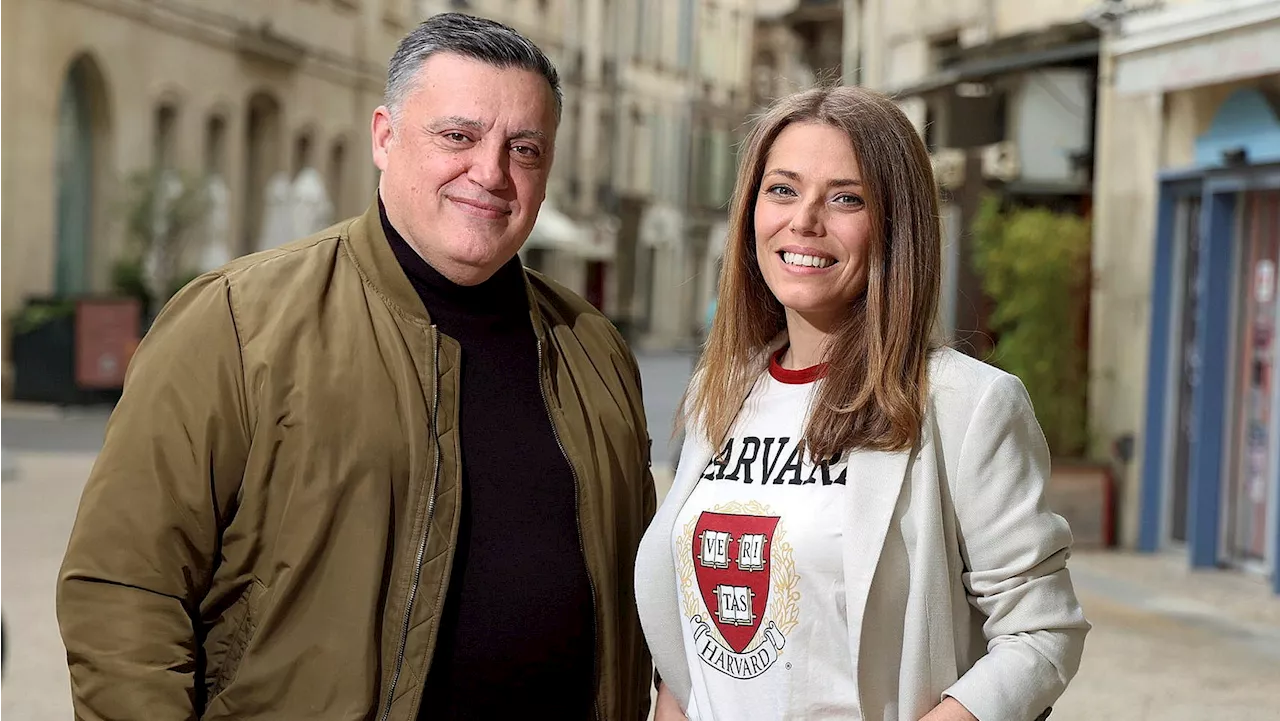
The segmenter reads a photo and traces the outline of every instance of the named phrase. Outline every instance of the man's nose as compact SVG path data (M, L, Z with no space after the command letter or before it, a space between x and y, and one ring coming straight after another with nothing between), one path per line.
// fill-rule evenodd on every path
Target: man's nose
M493 142L485 142L478 145L473 149L472 160L468 175L473 182L487 190L493 192L504 190L507 186L507 166L508 160L505 143Z

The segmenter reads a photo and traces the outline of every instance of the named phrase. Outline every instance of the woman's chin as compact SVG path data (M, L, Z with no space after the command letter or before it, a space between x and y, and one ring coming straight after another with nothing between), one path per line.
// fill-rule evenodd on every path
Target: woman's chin
M839 308L841 304L832 302L828 299L813 298L805 294L782 294L776 296L781 304L787 311L805 316L812 315L821 315L828 314Z

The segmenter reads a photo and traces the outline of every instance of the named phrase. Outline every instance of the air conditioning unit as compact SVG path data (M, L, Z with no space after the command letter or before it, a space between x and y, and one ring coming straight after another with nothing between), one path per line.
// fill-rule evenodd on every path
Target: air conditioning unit
M984 178L1006 182L1017 179L1021 173L1020 161L1016 143L1012 141L1003 141L982 147L982 173Z
M963 150L952 148L937 149L930 157L935 181L941 188L957 188L963 185L965 171L966 157Z

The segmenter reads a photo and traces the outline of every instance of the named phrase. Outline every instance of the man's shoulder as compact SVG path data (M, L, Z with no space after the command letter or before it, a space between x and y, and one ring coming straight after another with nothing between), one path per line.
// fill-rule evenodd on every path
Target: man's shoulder
M558 281L551 278L538 271L525 267L525 272L538 300L542 305L563 313L573 315L592 315L604 318L603 314L583 297Z
M322 265L337 256L341 242L348 235L350 226L355 218L344 220L318 232L274 248L247 254L231 261L214 272L224 276L234 286L247 287L276 283L281 276L294 274L318 263Z
M621 334L606 315L580 295L558 282L536 271L525 268L541 315L554 326L562 326L578 337L594 336L605 340L619 351L629 356L630 351Z
M336 266L341 263L344 252L342 248L350 224L349 220L278 247L241 256L218 268L205 273L191 283L186 290L205 293L216 285L222 287L239 332L254 335L254 329L266 328L310 315L310 310L330 293Z

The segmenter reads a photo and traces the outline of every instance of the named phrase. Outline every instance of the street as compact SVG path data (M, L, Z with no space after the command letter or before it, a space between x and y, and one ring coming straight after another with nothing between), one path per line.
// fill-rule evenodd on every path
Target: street
M1280 720L1280 603L1261 580L1235 573L1188 571L1182 559L1121 553L1077 553L1070 568L1087 615L1093 623L1081 671L1052 714L1053 721L1221 719L1236 721ZM54 582L81 490L101 438L106 411L92 409L63 413L55 410L6 407L3 420L5 475L3 486L3 610L7 655L4 666L2 716L12 720L62 719L71 717L66 666L54 615ZM663 489L676 448L670 443L672 416L692 364L687 356L669 355L641 358L656 472Z

